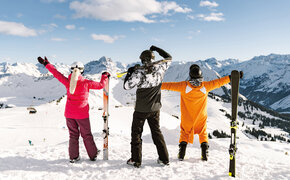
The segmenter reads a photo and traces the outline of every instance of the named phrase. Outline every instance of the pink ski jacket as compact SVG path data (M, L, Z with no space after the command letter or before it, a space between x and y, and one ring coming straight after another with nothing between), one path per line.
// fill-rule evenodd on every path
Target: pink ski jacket
M67 92L67 100L65 110L65 117L67 118L78 119L82 119L89 118L89 106L88 102L89 90L92 89L102 89L105 85L107 83L108 79L106 75L102 75L101 80L100 82L96 82L91 80L86 79L82 76L80 75L77 82L77 86L75 90L74 94L70 94L69 89L71 74L67 77L66 77L58 71L57 70L52 64L47 64L45 67L52 73L54 77L60 81L66 88Z

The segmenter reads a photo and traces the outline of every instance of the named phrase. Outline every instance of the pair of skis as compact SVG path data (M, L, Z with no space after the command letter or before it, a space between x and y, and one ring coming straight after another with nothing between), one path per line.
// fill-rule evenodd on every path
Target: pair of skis
M232 108L232 113L230 125L231 131L231 137L229 151L230 156L229 171L229 176L234 177L236 176L236 170L235 172L236 166L236 162L235 164L237 147L236 142L236 133L238 125L237 120L237 114L238 100L239 88L240 72L235 70L231 72L231 90Z

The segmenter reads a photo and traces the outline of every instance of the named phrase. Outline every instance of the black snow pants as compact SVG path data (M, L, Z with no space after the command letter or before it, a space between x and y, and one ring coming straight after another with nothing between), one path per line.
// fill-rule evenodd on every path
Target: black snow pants
M158 155L159 155L159 159L164 162L169 162L168 152L164 138L160 129L159 121L160 111L150 112L139 112L135 111L133 115L133 119L131 133L131 157L134 162L137 162L141 164L142 158L142 140L141 138L145 121L147 119L151 131L151 135L154 143L157 149Z

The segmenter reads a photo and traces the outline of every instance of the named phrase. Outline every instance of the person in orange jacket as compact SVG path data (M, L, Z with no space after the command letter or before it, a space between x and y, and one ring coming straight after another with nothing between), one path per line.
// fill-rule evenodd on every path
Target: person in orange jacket
M228 76L222 77L222 78L210 81L203 81L203 77L202 72L200 68L197 64L192 64L189 70L190 81L172 82L166 82L162 83L161 89L180 92L181 96L180 104L181 110L181 122L180 126L181 130L180 133L179 146L179 150L178 159L182 161L184 158L186 150L187 143L193 143L194 134L199 134L199 141L201 145L201 150L202 160L207 161L208 157L208 137L206 119L207 121L207 97L209 92L226 84L230 82L230 77ZM243 72L241 70L240 74L241 78L243 76Z

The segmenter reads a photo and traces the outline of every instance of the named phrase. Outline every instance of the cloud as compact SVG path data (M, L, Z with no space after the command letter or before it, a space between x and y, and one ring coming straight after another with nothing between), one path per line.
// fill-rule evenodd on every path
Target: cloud
M57 14L53 16L55 17L53 18L64 20L66 19L66 16L58 14Z
M38 30L38 33L41 34L48 32L51 32L55 30L53 29L55 29L59 26L56 24L52 23L50 24L46 24L40 25L45 29Z
M0 33L10 35L26 37L33 36L37 36L37 32L33 29L28 28L21 23L11 22L4 21L0 21Z
M74 30L76 28L75 25L66 25L65 28L69 30Z
M225 20L223 16L223 13L210 13L210 15L206 15L202 14L197 15L197 16L200 20L207 21L223 21Z
M136 28L135 27L131 28L131 31L142 31L140 32L146 33L147 32L145 28L141 26Z
M120 39L120 38L124 38L126 36L120 35L122 36L116 36L112 37L108 35L100 34L91 34L91 37L95 40L100 40L105 42L106 43L114 43L114 41Z
M53 3L51 2L63 3L67 1L68 0L41 0L41 2L46 3Z
M194 15L188 15L187 17L193 20L196 18Z
M166 2L159 2L155 0L86 0L82 1L74 1L70 3L70 9L75 11L74 18L89 18L106 21L115 21L136 22L152 23L156 21L146 16L160 14L166 15L170 12L180 13L184 13L191 12L191 9L182 7L172 1L173 2L164 1Z
M205 7L214 8L219 6L214 0L213 2L207 1L201 1L200 4L201 7Z
M62 38L51 38L52 41L61 42L66 41L66 39Z

